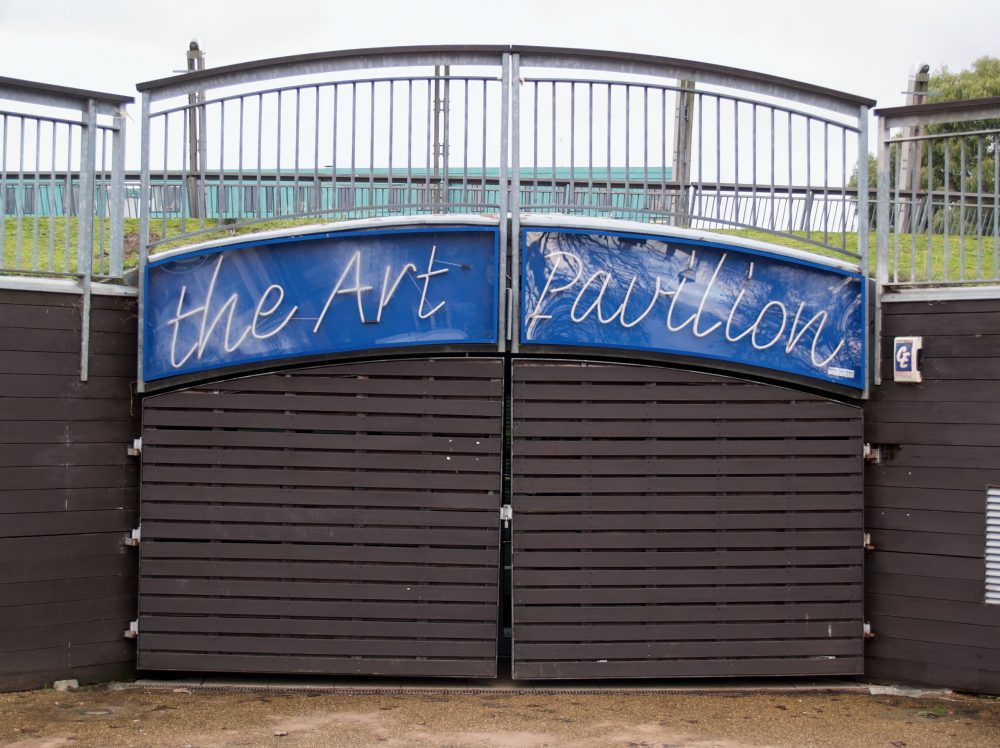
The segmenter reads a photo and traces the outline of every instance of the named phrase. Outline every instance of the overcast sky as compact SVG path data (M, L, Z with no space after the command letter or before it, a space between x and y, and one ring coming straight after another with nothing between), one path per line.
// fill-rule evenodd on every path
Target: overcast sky
M0 39L5 59L0 75L134 96L136 82L166 77L184 66L187 43L197 37L211 66L306 52L407 44L527 44L641 52L728 65L786 77L876 99L882 107L902 104L906 76L917 63L961 69L983 54L1000 56L1000 3L995 0L841 0L832 3L807 0L552 0L480 2L473 0L165 0L0 0Z

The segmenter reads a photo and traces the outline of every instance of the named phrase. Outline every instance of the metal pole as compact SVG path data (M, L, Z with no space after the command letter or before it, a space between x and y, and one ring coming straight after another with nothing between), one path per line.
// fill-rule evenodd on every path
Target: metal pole
M519 54L512 54L511 60L510 86L512 99L511 108L512 147L511 163L511 231L510 235L511 257L511 300L508 308L510 317L508 327L511 332L511 353L517 353L519 349L520 238L520 87Z
M881 342L881 309L884 286L888 283L888 254L890 223L890 150L888 142L888 126L884 117L879 117L877 126L878 150L876 237L875 288L875 314L874 345L875 359L873 383L881 384L880 360Z
M191 91L188 96L188 136L189 162L188 191L189 211L192 218L203 218L204 214L199 179L203 162L203 153L202 132L204 128L204 111L198 106L203 100L203 95L196 91ZM204 55L196 40L192 40L187 51L187 71L192 72L204 69Z
M690 165L691 161L693 124L692 115L695 85L695 81L678 81L681 90L677 92L677 103L675 107L673 164L676 172L673 176L678 185L678 192L675 200L673 225L684 227L688 225L687 217L688 210L686 185L690 178Z
M82 133L80 175L80 203L78 217L78 248L77 271L82 283L80 380L84 382L89 380L89 347L91 308L91 288L93 257L93 226L95 207L94 176L96 157L97 115L96 101L90 98L84 110L84 120Z
M112 176L110 188L110 265L109 272L112 277L119 278L123 275L124 266L124 207L125 203L124 172L125 148L125 114L123 109L114 118L114 126L112 138Z
M507 260L509 237L508 218L510 197L508 180L509 146L510 78L511 55L505 52L502 56L501 85L500 142L498 192L499 202L499 261L498 284L498 333L499 351L504 352L507 345L509 325L507 302L508 297L507 276ZM482 167L485 175L485 159Z
M151 102L149 94L143 94L141 105L141 139L140 214L138 272L137 384L136 389L137 393L145 392L144 379L144 327L145 287L149 229L150 197L150 115Z
M899 149L900 166L899 171L899 180L896 185L897 194L900 190L910 190L910 201L901 201L898 227L901 232L915 233L916 227L912 225L914 214L914 203L920 173L919 142L911 141ZM929 77L929 65L923 64L919 71L910 76L906 93L906 105L924 104L927 100ZM921 135L921 127L917 125L905 128L904 137L912 137Z
M867 286L870 276L870 266L868 242L869 220L869 207L868 130L868 107L860 105L858 114L858 209L860 216L858 224L858 252L862 281ZM866 400L870 393L870 382L880 383L879 359L880 351L880 293L876 282L875 307L875 323L873 347L874 356L873 377L866 378L863 395ZM867 335L870 325L869 305L865 303L863 311L863 330Z

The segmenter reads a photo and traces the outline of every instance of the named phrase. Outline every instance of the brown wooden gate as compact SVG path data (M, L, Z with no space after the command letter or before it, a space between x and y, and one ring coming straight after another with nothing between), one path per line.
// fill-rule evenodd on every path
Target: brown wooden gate
M513 368L513 675L522 679L856 674L862 672L862 418L860 408L784 388L667 368L554 361L518 361Z
M358 363L263 375L198 386L144 400L138 665L148 669L298 673L487 677L496 676L501 429L503 406L503 362L497 359L445 359Z

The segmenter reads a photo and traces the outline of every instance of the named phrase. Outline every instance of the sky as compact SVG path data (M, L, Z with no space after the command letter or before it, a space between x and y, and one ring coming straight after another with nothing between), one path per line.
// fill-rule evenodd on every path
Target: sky
M794 79L876 99L881 107L902 105L908 74L922 62L959 71L981 55L1000 56L1000 3L990 0L892 0L789 1L785 0L612 0L503 0L489 3L470 0L160 0L154 3L144 0L0 0L0 43L5 57L0 75L124 95L136 95L135 83L165 77L183 68L189 40L198 39L209 67L284 55L342 49L418 44L524 44L637 52L727 65Z

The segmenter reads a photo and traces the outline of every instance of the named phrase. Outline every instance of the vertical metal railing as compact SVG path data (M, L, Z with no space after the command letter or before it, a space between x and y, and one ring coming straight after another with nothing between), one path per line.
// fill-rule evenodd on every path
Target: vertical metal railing
M515 47L520 83L513 91L518 144L512 152L513 172L521 178L513 203L523 211L613 218L732 233L786 243L862 262L868 227L867 192L857 190L858 175L867 168L867 112L873 101L785 79L695 62L641 55Z
M144 143L142 154L149 172L140 178L141 201L151 221L143 234L144 248L154 251L168 243L259 224L288 225L311 222L435 213L497 213L508 196L504 182L508 163L501 144L507 126L500 111L508 94L504 47L424 50L420 48L300 56L214 69L138 85L148 105L143 114Z
M877 110L879 160L878 187L877 276L880 288L988 285L1000 284L1000 105L1000 96L977 100L945 102Z
M80 277L87 283L91 277L120 278L123 272L124 160L125 106L132 98L0 77L0 247L0 274Z

